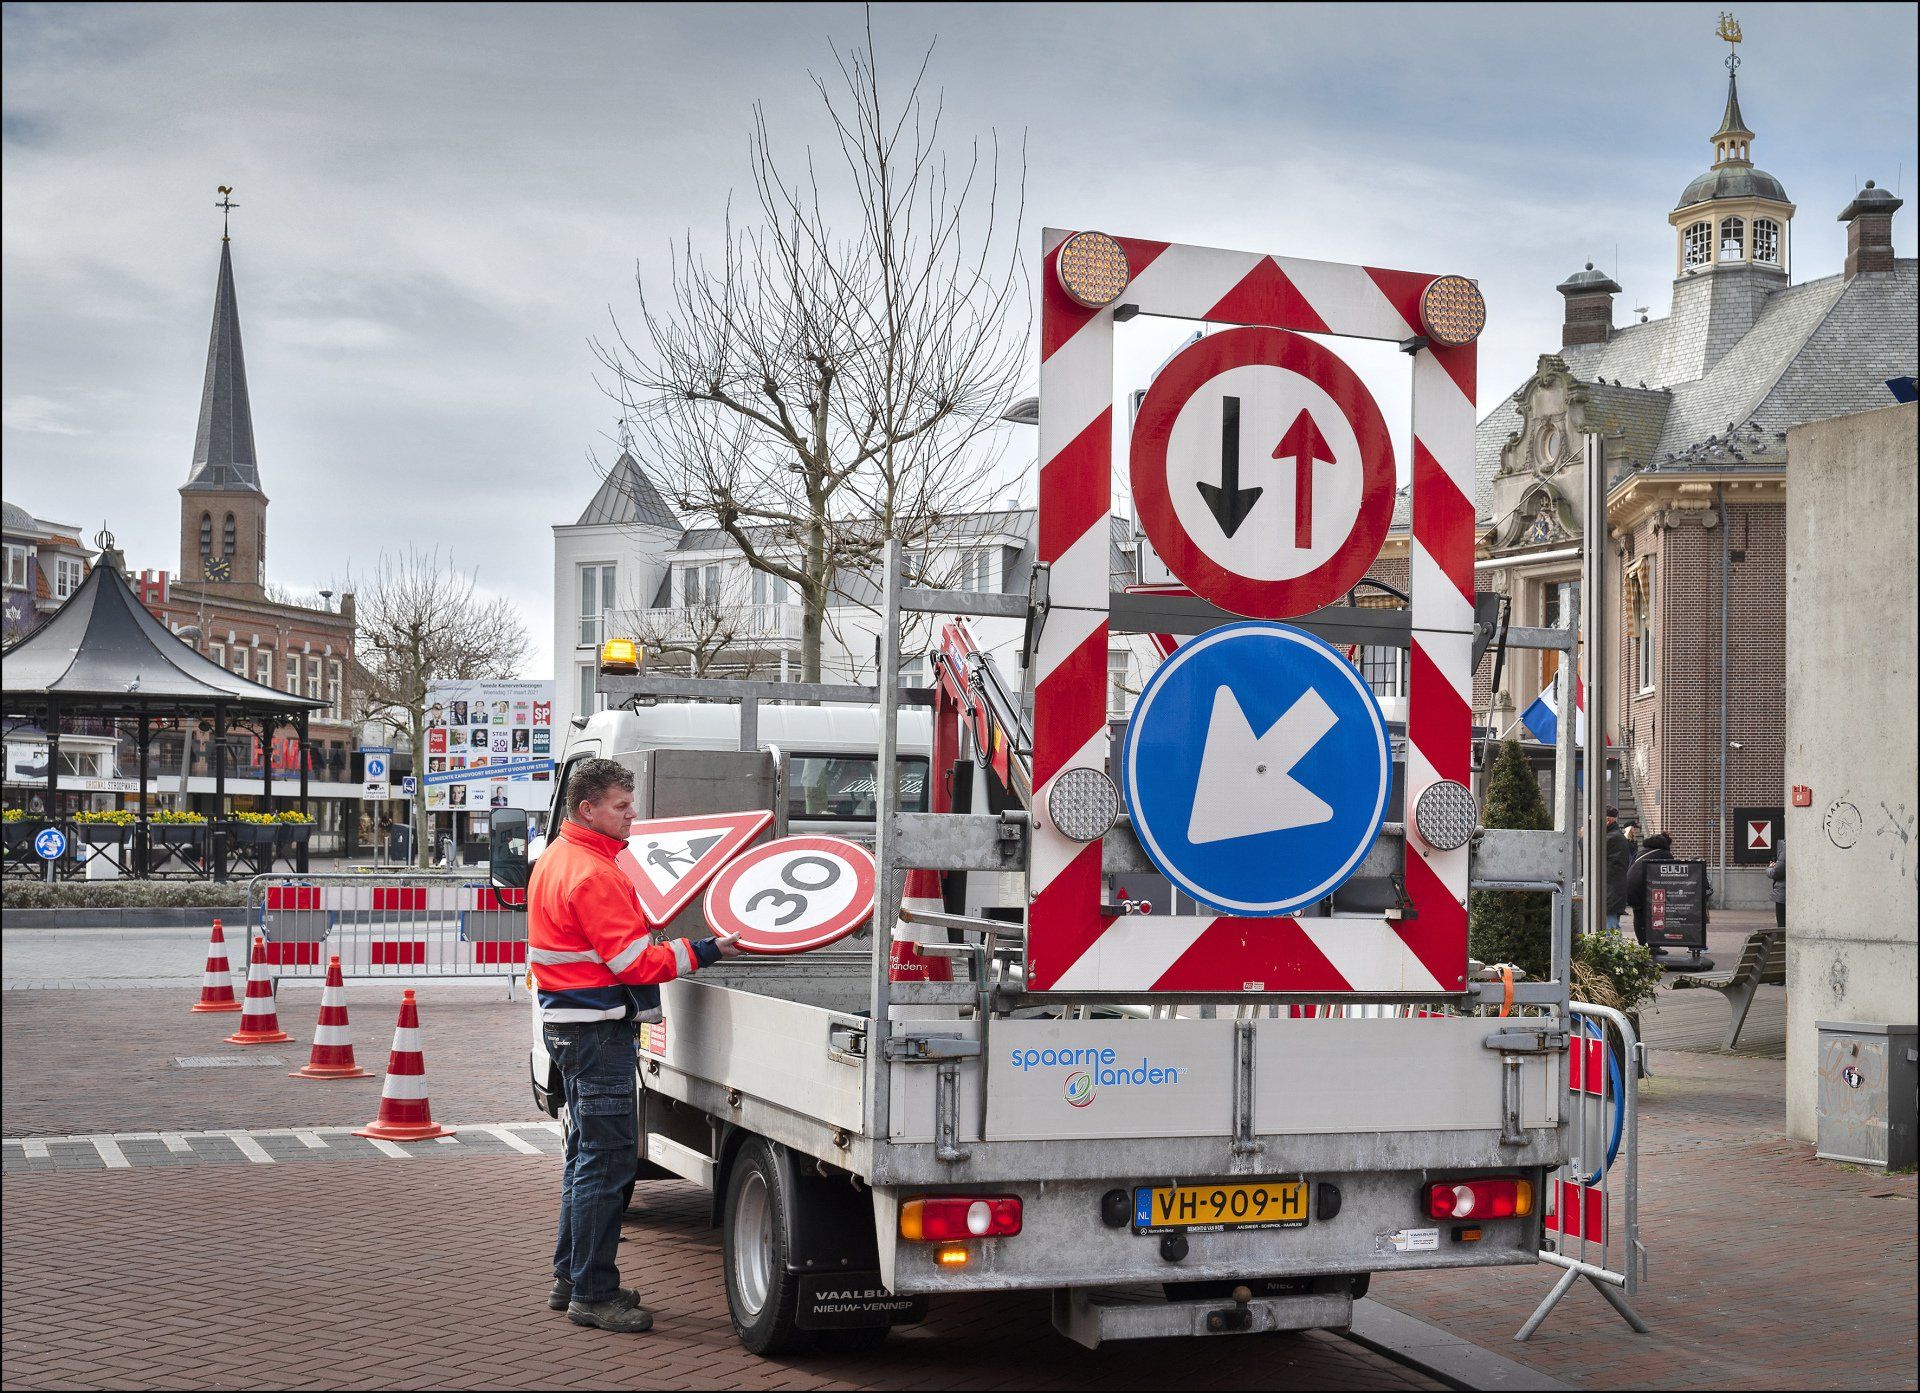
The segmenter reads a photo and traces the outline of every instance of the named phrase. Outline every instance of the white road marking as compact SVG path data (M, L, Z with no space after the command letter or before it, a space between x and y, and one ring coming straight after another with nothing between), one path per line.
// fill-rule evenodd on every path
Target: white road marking
M169 1153L191 1153L191 1147L182 1135L177 1133L160 1133L159 1137Z
M88 1139L100 1156L107 1169L120 1169L131 1168L131 1164L118 1144L112 1137L98 1136Z
M395 1143L386 1140L374 1138L368 1138L370 1145L385 1155L400 1159L410 1159L410 1154Z
M516 1151L526 1154L539 1155L547 1154L503 1127L483 1126L471 1129L483 1131L497 1138Z
M458 1136L444 1136L435 1139L437 1144L446 1145L454 1145L459 1144L459 1140Z
M250 1136L243 1132L228 1132L224 1134L250 1162L258 1164L274 1164L274 1158Z
M296 1130L291 1134L309 1149L329 1149L329 1144L314 1132L309 1130Z
M45 1159L49 1157L47 1144L44 1140L34 1139L28 1139L23 1142L23 1150L26 1157L32 1159Z

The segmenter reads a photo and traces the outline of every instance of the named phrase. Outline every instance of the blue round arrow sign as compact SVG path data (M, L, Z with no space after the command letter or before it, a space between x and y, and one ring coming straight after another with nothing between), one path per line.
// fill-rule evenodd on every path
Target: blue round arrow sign
M1149 678L1134 708L1123 749L1122 787L1137 837L1156 869L1193 898L1224 913L1247 916L1287 914L1326 897L1355 872L1378 833L1386 810L1391 777L1389 736L1378 702L1356 668L1329 645L1300 629L1273 622L1245 622L1218 627L1181 645Z

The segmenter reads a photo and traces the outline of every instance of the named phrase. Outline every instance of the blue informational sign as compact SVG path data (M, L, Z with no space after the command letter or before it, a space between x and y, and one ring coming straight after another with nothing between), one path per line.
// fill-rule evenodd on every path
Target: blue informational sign
M1386 809L1391 778L1389 735L1377 701L1354 665L1326 643L1299 629L1273 622L1246 622L1219 627L1183 643L1149 678L1134 708L1123 749L1122 788L1138 840L1157 869L1195 900L1227 914L1251 916L1286 914L1322 900L1354 873L1378 834Z
M37 834L33 843L35 851L42 859L50 861L58 858L66 852L68 844L67 836L58 828L46 827Z

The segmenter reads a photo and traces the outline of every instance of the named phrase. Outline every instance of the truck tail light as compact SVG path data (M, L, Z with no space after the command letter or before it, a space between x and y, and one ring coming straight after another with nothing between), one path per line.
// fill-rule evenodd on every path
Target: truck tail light
M1534 1194L1531 1182L1519 1177L1493 1177L1430 1182L1424 1191L1428 1216L1438 1219L1492 1219L1530 1215L1533 1210Z
M949 1242L985 1237L1016 1235L1022 1229L1022 1205L1016 1196L923 1196L906 1201L900 1210L899 1229L901 1237L912 1241Z

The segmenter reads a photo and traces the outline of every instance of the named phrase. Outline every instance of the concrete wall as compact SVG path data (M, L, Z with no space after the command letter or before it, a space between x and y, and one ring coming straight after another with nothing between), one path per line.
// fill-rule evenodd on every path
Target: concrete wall
M1916 627L1916 405L1906 404L1793 429L1789 434L1785 785L1788 886L1788 1128L1794 1135L1811 1140L1815 1130L1817 1020L1914 1023L1919 965L1916 919L1916 682L1920 639ZM1797 785L1811 789L1810 807L1794 807L1790 790Z

